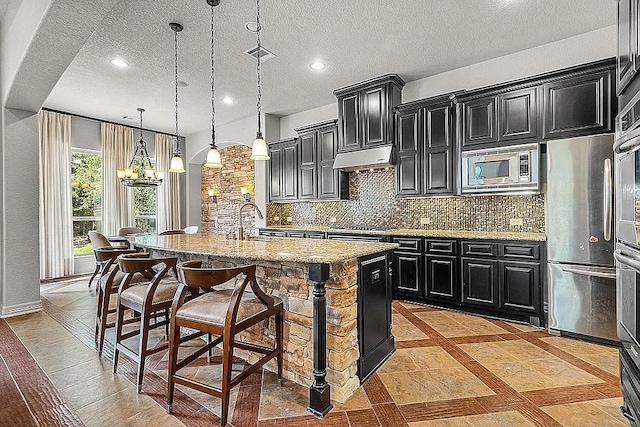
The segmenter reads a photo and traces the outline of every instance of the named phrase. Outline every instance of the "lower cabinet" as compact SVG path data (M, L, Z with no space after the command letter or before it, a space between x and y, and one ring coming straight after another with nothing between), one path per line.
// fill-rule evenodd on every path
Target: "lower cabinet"
M498 269L498 262L494 260L489 260L469 258L462 258L462 302L470 304L479 305L490 307L499 307L499 287L497 271Z
M394 288L397 295L416 297L420 297L424 296L422 277L423 266L422 259L423 257L421 253L395 251L393 258L395 274L394 277Z
M459 299L457 272L458 270L457 263L457 257L453 256L443 256L425 255L425 275L426 297L431 299L455 302Z
M503 307L521 311L537 312L540 304L540 292L538 291L540 280L540 263L501 261L499 263L500 279L499 281L501 293L500 304Z

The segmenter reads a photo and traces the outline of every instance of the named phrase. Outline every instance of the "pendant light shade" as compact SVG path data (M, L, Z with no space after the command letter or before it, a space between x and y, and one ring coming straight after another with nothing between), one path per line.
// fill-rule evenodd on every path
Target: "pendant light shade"
M252 152L250 158L252 160L268 160L270 159L267 145L261 133L258 133L255 140L253 141L252 148Z
M257 161L270 160L269 151L261 131L261 101L262 97L261 88L261 40L260 33L261 35L260 13L260 0L256 0L256 23L257 45L257 65L256 69L257 75L257 131L256 138L253 142L252 147L252 153L250 157L251 160Z
M186 171L184 168L184 164L182 159L179 154L176 154L171 160L169 172L178 173L185 173Z
M215 142L215 18L214 7L219 4L219 0L206 0L207 4L211 7L211 81L211 106L212 110L211 121L211 137L210 150L208 151L205 166L211 168L222 168L221 157Z

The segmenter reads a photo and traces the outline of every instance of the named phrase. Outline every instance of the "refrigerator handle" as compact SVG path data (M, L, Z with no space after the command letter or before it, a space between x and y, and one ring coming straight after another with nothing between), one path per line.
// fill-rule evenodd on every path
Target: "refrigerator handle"
M604 161L604 193L603 197L604 211L604 238L607 242L611 240L612 222L613 199L612 176L611 160L607 157Z
M640 257L628 252L624 252L620 250L616 250L613 255L616 260L622 264L629 267L633 269L640 274Z
M575 274L593 277L605 278L610 279L616 279L616 273L609 273L598 271L592 271L574 268L567 268L562 268L562 271Z

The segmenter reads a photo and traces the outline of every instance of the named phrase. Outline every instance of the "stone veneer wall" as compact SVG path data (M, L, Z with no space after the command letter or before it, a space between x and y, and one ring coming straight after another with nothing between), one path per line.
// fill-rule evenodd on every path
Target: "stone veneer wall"
M544 195L497 196L402 198L395 198L395 175L393 170L377 170L372 172L350 173L350 201L272 203L267 206L267 226L288 225L305 225L328 226L332 225L451 230L545 232L544 203ZM524 226L510 226L510 218L521 218ZM420 219L423 216L431 219L430 225L420 225ZM330 222L331 217L336 219L335 223ZM288 222L286 217L291 217L292 221Z
M308 387L313 381L313 285L308 276L308 265L302 263L255 261L257 281L266 293L282 299L285 311L285 322L283 330L283 377ZM357 260L352 260L341 263L332 264L330 279L326 282L327 316L327 381L331 387L331 396L333 400L343 403L353 394L360 384L357 374L357 363L359 356L357 321ZM255 343L271 347L275 345L275 326L274 317L252 327L237 336L243 341ZM204 267L225 268L247 264L246 260L241 260L174 253L169 251L156 251L159 256L176 256L182 261L201 259ZM233 354L251 363L255 363L262 356L245 350L236 349ZM276 359L265 364L267 369L277 373Z
M240 187L247 187L253 199L255 183L254 162L250 160L251 148L243 145L238 145L220 149L220 152L223 168L219 169L208 168L202 165L201 192L202 232L216 232L227 233L235 230L238 225L238 209L244 201L240 191ZM246 208L243 212L243 225L245 232L253 234L255 229L255 210ZM213 189L217 195L217 204L209 203L208 190Z

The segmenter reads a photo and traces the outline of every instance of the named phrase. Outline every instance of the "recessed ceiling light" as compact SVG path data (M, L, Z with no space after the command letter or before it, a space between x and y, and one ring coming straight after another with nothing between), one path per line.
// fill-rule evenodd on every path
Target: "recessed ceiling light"
M234 101L231 97L227 96L222 99L222 102L226 104L230 104L234 103Z
M178 87L183 88L188 86L189 85L186 81L178 80L177 85ZM176 85L176 82L174 81L171 82L172 85Z
M123 60L118 58L115 58L110 61L114 66L121 68L125 68L129 67L129 64Z
M258 26L257 22L253 21L248 21L250 22L246 22L244 26L247 31L253 33L257 33ZM262 24L260 24L260 30L262 30L264 28Z
M310 67L315 70L323 70L326 66L326 64L322 62L318 61L317 61L310 64Z

